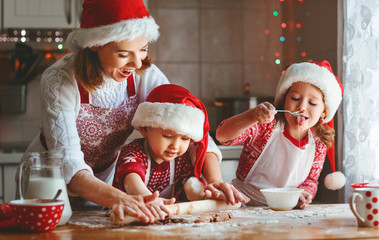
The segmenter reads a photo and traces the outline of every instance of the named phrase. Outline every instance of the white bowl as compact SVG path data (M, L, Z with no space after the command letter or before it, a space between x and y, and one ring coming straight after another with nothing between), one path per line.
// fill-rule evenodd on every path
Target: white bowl
M283 211L290 210L296 206L298 202L300 195L303 191L303 189L295 188L268 188L266 189L262 189L260 190L261 192L264 196L269 207L275 210Z

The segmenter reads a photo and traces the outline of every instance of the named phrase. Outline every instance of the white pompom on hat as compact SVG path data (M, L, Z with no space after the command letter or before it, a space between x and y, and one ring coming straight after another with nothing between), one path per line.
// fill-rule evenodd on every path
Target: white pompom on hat
M281 77L277 86L274 103L277 106L284 102L284 98L289 88L296 82L303 82L311 84L318 88L323 94L326 113L323 123L327 125L331 128L334 128L334 123L333 118L342 100L342 96L344 89L340 80L334 75L331 67L328 61L324 60L319 62L309 62L295 63L288 67ZM332 147L328 149L327 153L333 173L327 175L324 181L324 185L331 190L336 190L342 188L345 184L346 179L342 172L335 172L335 164L334 141Z
M69 34L67 41L70 50L75 52L79 49L88 48L96 46L102 46L110 42L125 40L132 40L139 37L146 37L150 42L158 40L159 34L158 30L159 26L155 23L154 19L150 16L142 0L114 0L110 1L106 0L84 0L82 6L81 25L79 29L75 30Z
M205 154L208 146L208 139L209 125L207 112L205 106L199 99L186 89L180 86L172 84L164 84L153 89L147 98L146 101L138 105L136 112L131 123L134 128L138 129L142 127L147 127L160 128L173 131L186 136L192 139L197 147L196 150L196 160L194 168L194 173L195 177L200 178L205 158Z
M345 185L346 181L346 178L342 172L338 171L337 171L327 175L324 179L324 184L327 189L332 190L337 190L341 188Z

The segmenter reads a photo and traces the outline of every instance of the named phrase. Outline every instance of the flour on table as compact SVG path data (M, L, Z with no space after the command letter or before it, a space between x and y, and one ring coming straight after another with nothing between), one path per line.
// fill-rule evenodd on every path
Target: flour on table
M220 222L210 222L196 223L191 220L187 222L172 223L165 225L159 224L140 226L131 225L120 227L112 225L109 220L109 217L106 217L105 212L74 212L69 224L91 228L98 228L109 229L112 231L122 231L151 233L153 237L159 232L160 237L169 237L175 235L185 236L189 238L210 238L227 239L236 236L241 236L242 232L254 233L254 227L258 225L263 226L268 232L284 232L291 228L316 224L323 219L339 219L343 218L350 219L349 226L356 226L356 220L347 204L323 205L312 204L303 210L275 211L267 207L243 207L236 210L229 211L233 216L231 220ZM335 229L331 232L344 232L344 227L339 229ZM284 228L277 228L272 226L287 226ZM186 216L192 218L197 216ZM269 224L266 229L264 225Z

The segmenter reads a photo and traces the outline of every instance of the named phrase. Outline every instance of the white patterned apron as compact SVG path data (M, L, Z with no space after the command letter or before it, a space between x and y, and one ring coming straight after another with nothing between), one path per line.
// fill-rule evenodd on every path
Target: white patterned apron
M242 181L236 178L231 183L252 200L246 205L267 205L264 197L259 190L265 188L298 187L308 176L313 163L315 152L315 144L314 139L310 130L308 132L309 141L308 142L303 149L296 146L287 138L283 135L284 123L278 122L273 133L259 157L248 173L244 181Z
M133 131L133 127L131 125L131 121L135 113L137 106L137 98L135 92L135 87L133 75L131 75L127 80L127 85L128 97L120 106L113 108L103 108L89 104L88 92L86 91L80 86L79 87L81 98L81 105L78 117L76 123L80 139L81 149L84 154L85 162L93 169L95 176L112 186L116 161L120 151L120 148Z
M175 169L175 160L171 160L173 161L170 161L170 177L169 186L167 186L161 193L160 191L159 197L166 198L168 199L174 197L174 186L173 181L174 183ZM151 165L151 157L147 147L147 141L145 141L144 144L144 149L147 156L148 167L147 168L145 178L145 186L149 186L148 185L150 179Z

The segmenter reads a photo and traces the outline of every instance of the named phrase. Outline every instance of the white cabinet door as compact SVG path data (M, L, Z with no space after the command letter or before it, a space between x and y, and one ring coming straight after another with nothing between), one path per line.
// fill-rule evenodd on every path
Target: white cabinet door
M4 188L4 202L9 202L10 200L14 200L16 195L16 186L15 177L18 165L19 164L6 164L8 165L3 165L4 171L4 183L5 181Z
M239 162L238 159L234 159L236 160L223 160L220 165L221 174L224 182L231 183L231 182L235 177L236 179L236 172L238 165Z
M2 7L3 3L3 0L0 0L0 14L3 15ZM0 29L3 27L2 18L1 16L0 19Z
M79 27L82 0L4 0L3 9L3 22L4 28L74 28Z

